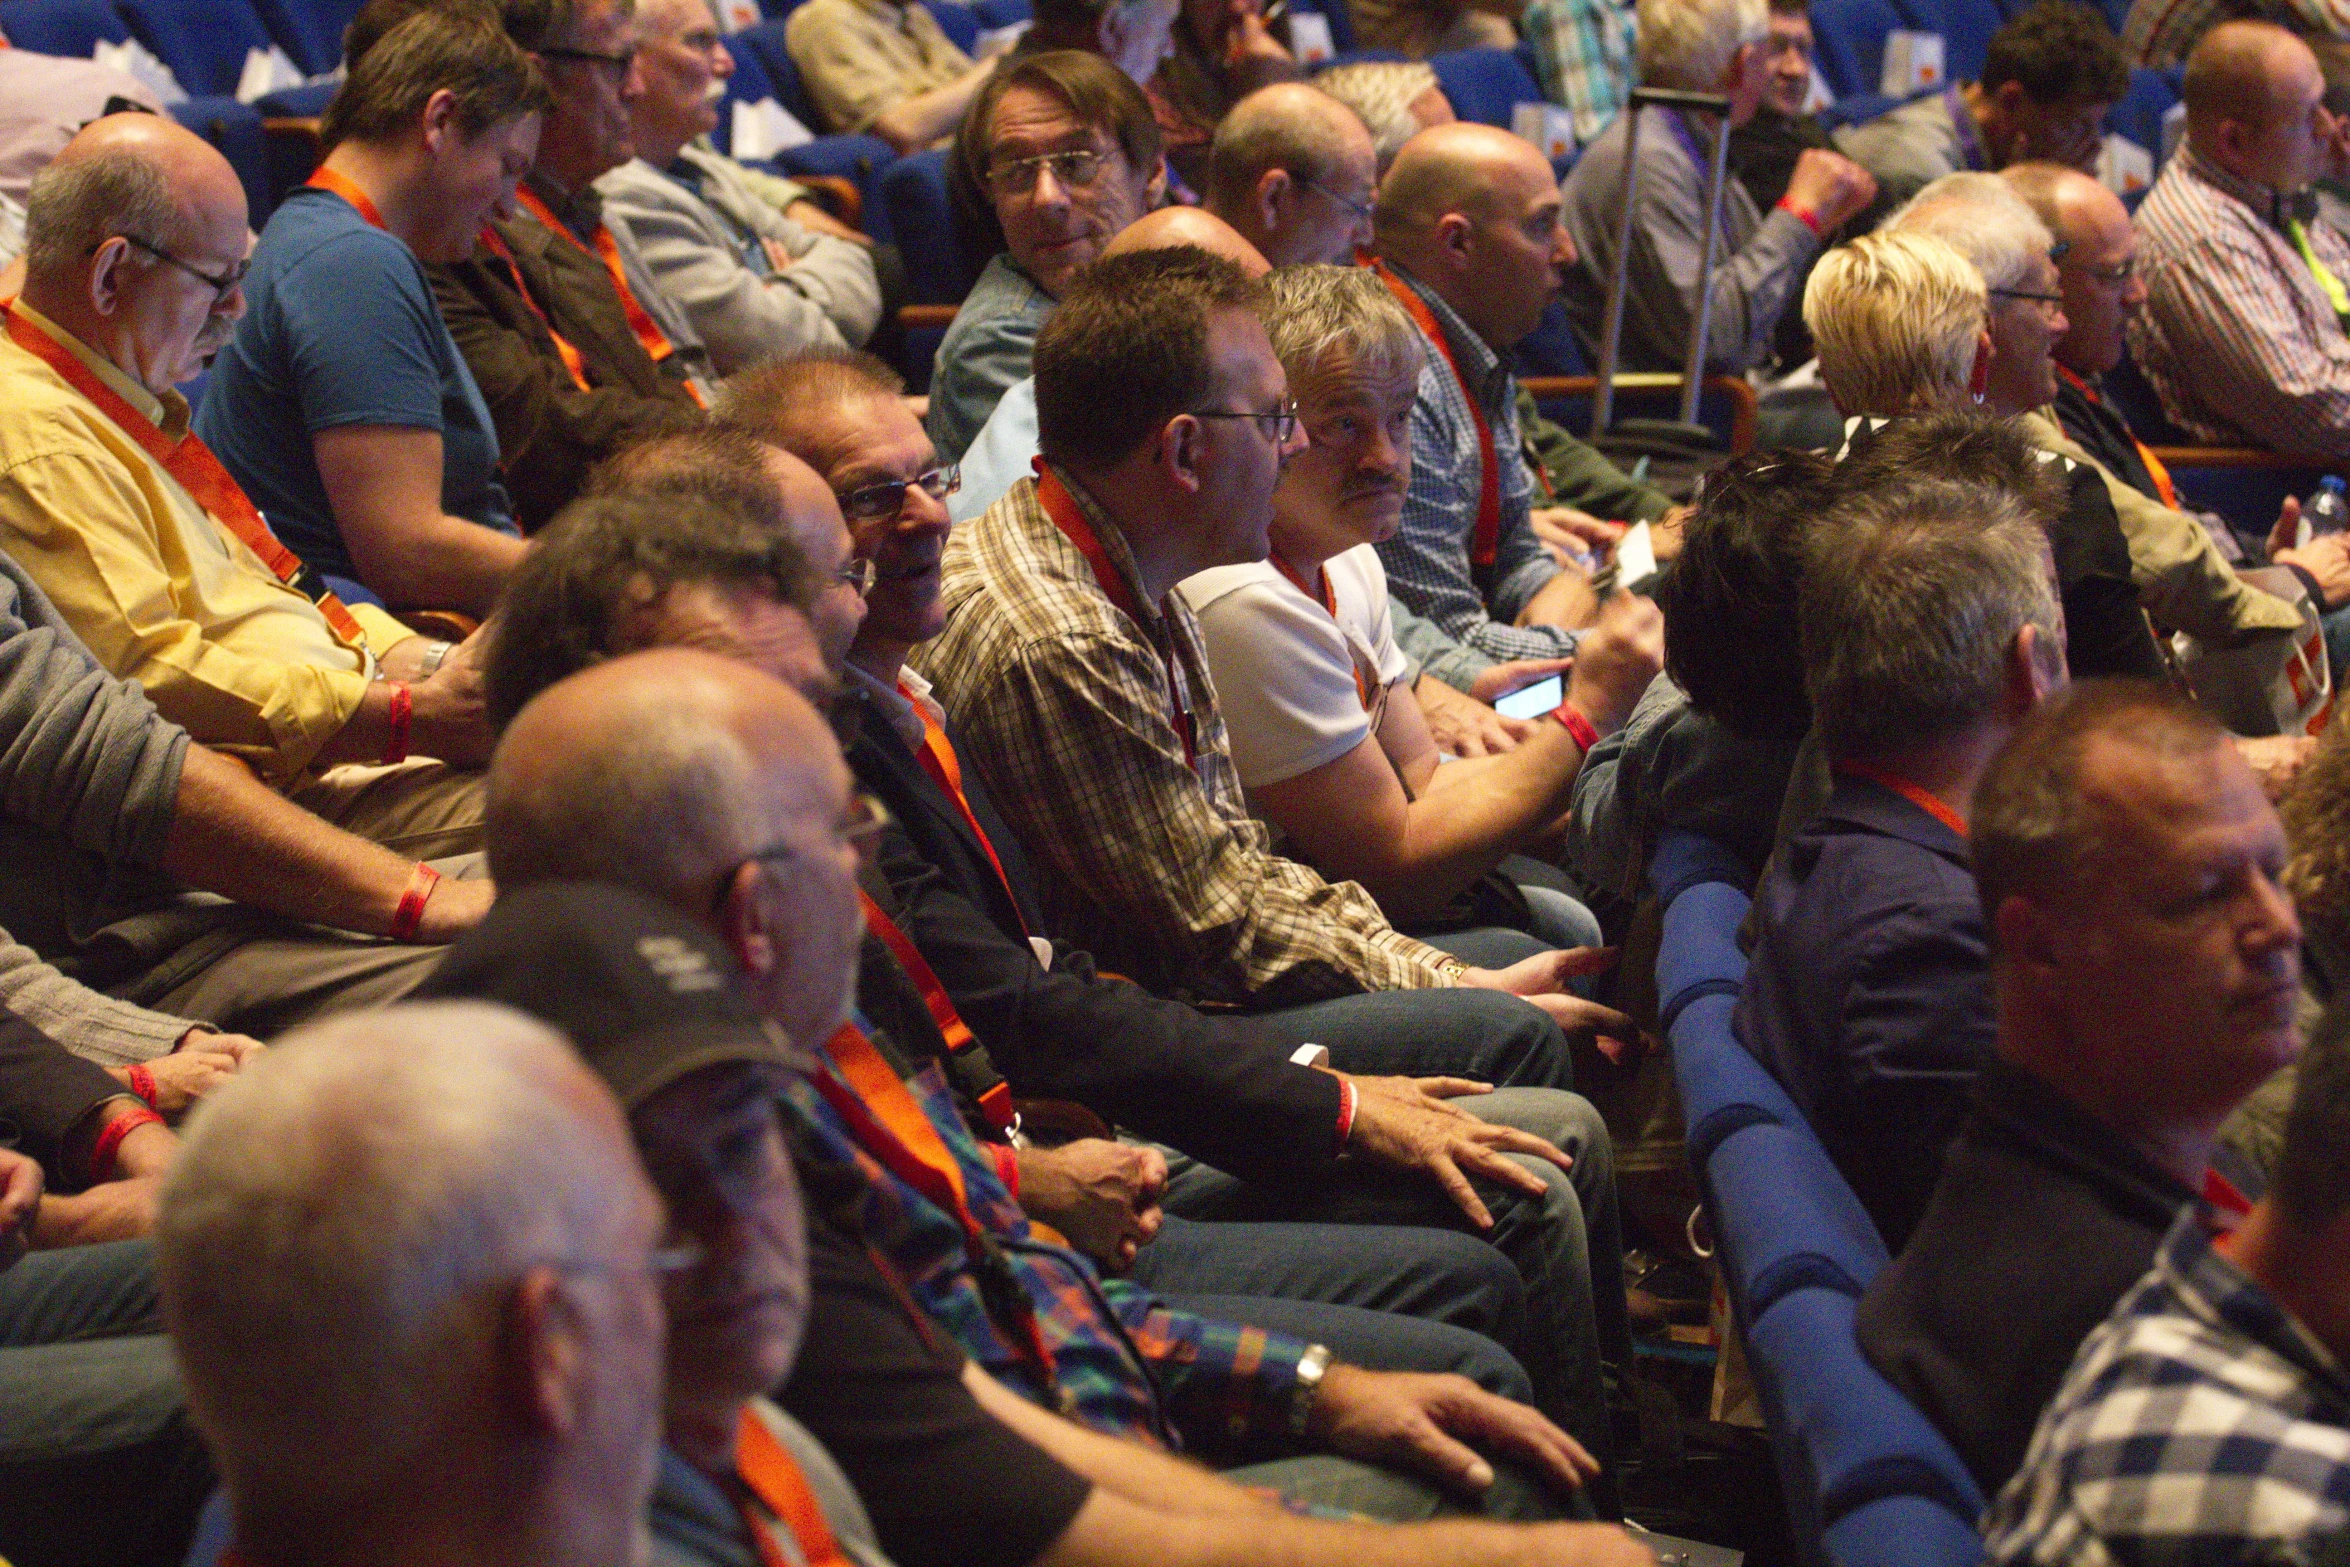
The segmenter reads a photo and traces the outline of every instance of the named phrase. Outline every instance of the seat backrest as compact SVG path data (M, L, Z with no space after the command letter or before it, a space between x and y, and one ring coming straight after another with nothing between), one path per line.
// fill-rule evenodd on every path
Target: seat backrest
M226 95L235 93L249 49L267 50L274 42L249 0L118 0L124 19L141 43L169 65L182 86L196 95Z
M361 0L253 0L254 6L269 33L307 75L330 73L341 62L343 33L360 8Z
M2181 69L2174 67L2166 70L2132 69L2128 89L2107 115L2107 128L2146 149L2159 163L2163 152L2162 118L2180 99Z
M1542 90L1532 71L1514 49L1485 48L1447 52L1430 56L1429 63L1459 119L1508 128L1517 103L1542 101Z
M785 43L786 23L772 18L728 38L729 50L737 54L746 49L758 57L778 102L812 131L821 135L828 127L820 120Z
M960 304L989 258L965 240L948 193L946 149L931 149L896 160L881 175L881 192L907 273L910 303Z
M731 153L732 106L736 103L755 103L776 96L774 86L759 55L743 39L741 34L727 36L724 41L733 63L733 72L726 81L724 95L719 106L718 124L712 133L713 144L722 152Z
M32 52L71 58L89 58L99 42L121 43L130 37L128 28L109 0L7 0L0 4L0 28L14 45Z
M1875 1226L1808 1127L1799 1120L1792 1123L1756 1123L1733 1130L1704 1161L1706 1180L1715 1198L1715 1228L1731 1290L1745 1320L1753 1320L1798 1288L1832 1288L1856 1299L1889 1259Z
M1891 1494L1852 1509L1824 1531L1822 1544L1831 1567L1869 1567L1897 1560L1907 1567L1972 1567L1984 1559L1985 1544L1972 1525L1942 1503L1917 1496Z
M967 54L972 53L983 24L972 8L958 0L922 0L925 6L950 42Z
M1817 67L1838 97L1879 91L1885 40L1888 32L1903 25L1902 18L1886 0L1812 0L1811 17L1815 35Z
M267 139L259 110L226 95L192 97L171 107L171 115L179 124L205 138L226 158L236 173L247 197L249 225L258 231L274 209L278 191L273 175Z

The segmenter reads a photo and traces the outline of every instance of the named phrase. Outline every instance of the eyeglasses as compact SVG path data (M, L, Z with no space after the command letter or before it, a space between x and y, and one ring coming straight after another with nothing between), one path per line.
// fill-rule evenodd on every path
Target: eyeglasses
M1276 410L1265 412L1214 410L1190 410L1191 416L1201 418L1245 420L1253 422L1261 435L1276 445L1285 445L1294 439L1299 423L1297 406L1292 400Z
M858 487L838 496L843 515L850 522L869 522L895 518L902 510L908 490L918 488L933 499L942 502L960 490L959 465L949 464L929 470L910 480L888 480Z
M1368 225L1373 221L1373 209L1368 203L1352 200L1315 181L1300 181L1303 188L1312 191L1344 209L1360 223Z
M122 235L126 243L197 278L212 288L216 305L246 280L251 268L250 260L240 262L227 273L219 276L210 274L159 247L132 235Z
M2041 305L2043 315L2053 314L2061 310L2063 302L2061 295L2014 289L1990 288L1985 291L1991 296L2009 299L2031 301Z
M2128 282L2135 272L2136 258L2132 257L2104 266L2084 267L2086 274L2094 280L2110 285L2119 285Z
M571 48L543 47L535 51L544 60L563 60L597 65L611 72L616 81L625 81L635 63L636 51L633 47L615 54L609 54Z
M870 557L852 556L835 572L835 580L850 587L861 598L868 594L876 578L876 564Z
M1106 154L1087 149L1075 149L991 164L986 181L994 194L1001 196L1025 195L1034 190L1040 171L1049 167L1056 182L1068 190L1088 190L1098 177Z

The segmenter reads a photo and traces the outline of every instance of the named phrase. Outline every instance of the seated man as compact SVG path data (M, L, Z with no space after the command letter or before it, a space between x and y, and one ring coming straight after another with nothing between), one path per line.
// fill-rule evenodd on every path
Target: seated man
M2027 721L1980 779L1969 820L1972 857L1991 943L1997 1060L1983 1070L1973 1110L1945 1154L1942 1177L1906 1250L1870 1284L1856 1329L1867 1357L1942 1430L1989 1496L2014 1474L2036 1423L2086 1336L2151 1265L2166 1231L2198 1192L2229 1194L2207 1169L2217 1127L2239 1100L2295 1056L2300 926L2276 880L2286 859L2283 833L2254 776L2210 719L2156 685L2094 681L2055 698Z
M1415 617L1398 628L1398 645L1434 679L1485 700L1507 688L1481 680L1502 662L1570 656L1598 604L1582 572L1561 568L1535 529L1537 491L1548 523L1599 546L1614 542L1620 520L1660 521L1671 507L1663 493L1635 485L1588 448L1567 442L1589 460L1588 489L1553 491L1548 477L1522 454L1517 387L1507 368L1511 353L1537 326L1575 252L1560 223L1560 198L1546 159L1530 143L1490 127L1456 123L1425 132L1405 147L1383 181L1374 218L1378 269L1418 327L1426 347L1411 423L1411 477L1399 533L1378 547L1394 598ZM1597 519L1578 510L1602 497L1629 505Z
M519 212L494 214L478 244L430 267L435 295L494 420L518 521L532 531L578 494L589 468L638 438L699 423L713 373L708 352L681 304L656 283L630 232L606 224L597 179L633 157L629 107L641 91L632 0L573 0L560 8L516 7L506 14L507 31L543 71L552 99L527 177L512 195Z
M211 1447L230 1495L238 1557L282 1567L449 1552L484 1567L625 1567L653 1481L661 1402L661 1202L640 1171L614 1099L551 1030L500 1008L445 1004L408 1007L320 1026L290 1038L225 1092L193 1133L166 1193L157 1231L166 1316L196 1422Z
M1297 81L1303 74L1296 58L1268 26L1261 0L1183 0L1169 36L1169 50L1145 86L1164 138L1170 170L1191 191L1205 189L1211 145L1225 119L1242 99L1271 84Z
M2197 439L2216 444L2261 446L2331 464L2350 440L2350 345L2341 293L2350 274L2350 238L2299 215L2299 200L2322 166L2320 139L2331 123L2322 106L2325 80L2309 47L2275 25L2245 22L2215 26L2194 49L2184 80L2188 134L2135 215L2148 301L2129 327L2130 350L2172 419Z
M1576 147L1595 142L1621 110L1634 83L1634 18L1630 8L1608 0L1528 0L1524 8L1512 21L1531 54L1533 69L1544 99L1568 111Z
M608 218L627 231L656 287L684 312L707 349L711 371L722 377L769 357L813 346L862 345L882 318L882 293L870 247L796 224L765 199L741 164L714 151L702 138L718 124L718 83L732 74L732 58L714 24L707 0L644 0L638 11L641 93L627 105L635 157L595 181Z
M1734 1019L1739 1039L1785 1086L1895 1253L1905 1244L1935 1180L1993 1036L1982 914L1967 862L1966 816L1980 770L2025 714L2065 680L2062 615L2041 517L2049 501L1994 485L1894 482L1855 486L1812 529L1800 611L1806 691L1836 784L1826 807L1788 839L1755 896L1753 955Z
M944 35L936 19L917 0L813 0L790 11L784 42L823 123L813 130L877 135L901 155L922 150L950 136L992 68L992 57L975 62Z
M1374 273L1356 268L1296 267L1272 274L1268 334L1292 391L1310 445L1287 464L1275 489L1268 560L1210 569L1177 589L1198 619L1240 783L1284 849L1331 878L1361 883L1392 920L1429 929L1464 923L1511 923L1558 947L1597 944L1598 922L1566 894L1510 876L1503 857L1528 846L1560 816L1587 749L1620 728L1663 656L1654 605L1619 594L1584 639L1553 723L1504 756L1441 765L1389 625L1387 584L1375 547L1399 527L1412 458L1408 432L1425 352L1419 332ZM1526 913L1514 919L1477 918L1499 880L1502 901L1526 900Z
M1767 13L1763 0L1646 0L1638 38L1640 80L1646 85L1721 94L1731 100L1724 125L1705 115L1664 107L1643 109L1638 140L1638 187L1629 236L1618 368L1635 371L1681 370L1702 303L1706 310L1705 370L1739 375L1768 357L1777 325L1824 240L1871 203L1877 188L1869 173L1838 152L1809 147L1797 155L1786 191L1771 208L1761 210L1740 181L1725 182L1713 271L1707 275L1705 194L1714 139L1751 121L1771 81L1764 67ZM1617 255L1630 118L1620 115L1582 155L1564 183L1564 229L1573 247L1564 264L1575 270L1564 304L1588 360L1597 363Z
M1513 23L1519 12L1504 0L1344 0L1361 42L1366 48L1394 50L1417 62L1437 53L1476 48L1511 48L1517 40Z
M1144 95L1118 68L1097 54L1055 49L1014 59L992 75L973 102L956 137L957 166L977 205L992 210L1007 248L989 262L955 316L937 351L926 426L944 461L958 462L1009 387L1029 374L1038 330L1081 267L1094 260L1118 233L1161 200L1165 182L1160 133Z
M1371 207L1377 195L1376 157L1368 131L1351 110L1314 86L1281 83L1252 94L1236 104L1217 126L1207 159L1203 191L1205 208L1232 226L1274 269L1309 262L1351 264L1357 248L1371 243Z
M1985 1527L1994 1560L2015 1564L2142 1563L2177 1559L2182 1550L2231 1560L2327 1559L2344 1541L2350 1485L2350 1402L2340 1384L2350 1359L2350 1162L2350 1056L2338 1018L2326 1037L2312 1041L2300 1064L2275 1184L2241 1221L2200 1204L2179 1215L2149 1272L2088 1338L2041 1421L2020 1471L1994 1503Z
M7 312L0 367L0 541L109 670L141 684L163 714L332 822L421 858L480 848L480 774L491 739L480 712L473 646L417 637L375 604L348 607L278 539L245 493L187 428L188 406L174 387L236 328L246 238L244 193L227 161L204 141L161 116L125 114L102 119L75 139L35 183L26 292Z
M194 428L301 560L347 598L486 615L522 547L501 473L500 441L478 387L435 305L423 264L469 253L482 222L510 193L534 153L547 90L534 65L485 22L436 12L408 19L367 52L374 66L352 70L321 127L327 156L307 185L288 194L262 233L243 287L249 310L215 364Z
M2128 64L2108 23L2094 7L2075 0L2039 0L1992 33L1980 78L1910 102L1880 117L1836 132L1835 145L1870 171L1892 201L1902 201L1941 176L1965 170L1992 172L2023 161L2046 160L2091 172L2100 149L2105 114L2129 86Z

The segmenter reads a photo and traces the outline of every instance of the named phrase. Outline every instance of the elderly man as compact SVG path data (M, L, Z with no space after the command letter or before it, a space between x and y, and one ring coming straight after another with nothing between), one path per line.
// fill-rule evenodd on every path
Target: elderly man
M2324 78L2309 46L2273 24L2245 22L2215 26L2190 55L2184 82L2188 136L2136 213L2147 306L2129 325L2130 349L2173 420L2204 442L2263 446L2327 463L2337 462L2350 441L2350 238L2302 216L2303 197L2322 166L2333 122L2323 107Z
M1785 1086L1872 1217L1889 1251L1899 1252L1917 1221L1993 1035L1983 922L1967 859L1966 815L1979 773L2024 715L2066 679L2063 626L2043 520L2061 504L2052 474L2037 493L1943 481L1859 485L1817 525L1815 554L1835 567L1805 572L1800 613L1806 688L1836 783L1826 806L1788 840L1756 894L1755 949L1734 1021L1741 1041Z
M35 183L25 295L7 309L0 376L0 541L110 670L142 684L163 714L338 825L422 858L480 848L480 774L445 765L486 761L491 735L481 716L472 647L418 637L375 605L347 606L293 555L188 424L189 407L174 388L232 333L244 306L245 201L234 171L210 145L162 117L124 114L102 120L76 138Z
M1353 112L1326 94L1303 84L1280 84L1243 98L1218 125L1208 159L1204 205L1238 232L1275 268L1308 262L1346 263L1371 239L1371 206L1376 197L1376 162L1370 136Z
M883 299L870 247L803 226L777 210L752 183L749 171L700 140L717 125L720 85L734 68L706 0L644 0L639 12L638 68L643 90L628 106L635 158L595 182L609 217L628 231L654 282L689 318L717 374L728 375L763 359L809 347L863 344L881 318Z
M239 1557L273 1566L428 1560L443 1553L499 1567L619 1567L635 1561L657 1448L661 1399L660 1201L640 1172L614 1099L549 1029L498 1008L446 1004L397 1008L294 1035L207 1107L167 1188L157 1233L166 1315L196 1421L214 1452L231 1497Z
M1010 386L1029 374L1038 331L1080 268L1098 258L1113 237L1160 201L1166 183L1160 131L1140 90L1106 58L1073 50L1051 50L1013 60L990 77L963 120L955 145L959 168L980 205L992 209L1006 242L967 295L937 352L926 428L945 461L959 461Z
M1560 224L1560 196L1540 150L1505 132L1471 123L1438 126L1407 143L1382 183L1374 220L1379 271L1414 320L1426 344L1411 423L1412 463L1401 529L1378 548L1397 602L1412 614L1398 630L1399 645L1435 679L1486 701L1524 680L1524 672L1495 666L1570 655L1597 607L1583 574L1561 568L1538 531L1534 493L1545 495L1538 525L1603 543L1615 540L1617 519L1659 521L1671 508L1664 494L1629 479L1589 448L1565 439L1580 468L1561 484L1521 454L1520 408L1508 356L1538 324L1575 252Z
M1912 101L1880 117L1836 132L1836 145L1866 168L1895 200L1903 200L1942 176L1961 171L1991 172L2035 158L2089 171L2100 149L2105 113L2129 88L2128 65L2110 27L2098 10L2077 0L2039 0L1991 34L1980 78Z
M993 56L975 62L949 39L925 7L910 0L814 0L791 11L784 44L828 130L878 136L902 156L935 144L952 133L992 68Z
M347 597L370 596L395 606L487 613L521 548L501 470L500 438L435 303L423 264L467 255L488 213L507 201L536 149L546 86L533 64L480 17L435 12L411 17L381 37L339 89L321 130L328 149L320 169L277 208L256 247L244 291L250 309L218 359L195 428L297 555Z
M2339 1018L2301 1061L2274 1186L2239 1224L2202 1206L2179 1215L2151 1270L2086 1342L2040 1425L2021 1471L1994 1504L1985 1527L1995 1561L2018 1564L2135 1563L2175 1559L2183 1549L2235 1559L2324 1559L2340 1550L2350 1485L2350 1400L2341 1384L2350 1346L2350 1055Z
M1969 846L1991 943L1997 1059L1982 1071L1972 1112L1945 1154L1942 1177L1907 1248L1872 1284L1859 1307L1858 1334L1867 1356L1936 1423L1990 1496L2016 1471L2035 1424L2087 1334L2146 1270L2179 1210L2197 1195L2235 1196L2208 1168L2218 1124L2247 1093L2295 1057L2300 925L2276 879L2285 859L2284 835L2255 778L2214 723L2179 698L2152 684L2089 681L2043 705L1993 762L1975 789Z

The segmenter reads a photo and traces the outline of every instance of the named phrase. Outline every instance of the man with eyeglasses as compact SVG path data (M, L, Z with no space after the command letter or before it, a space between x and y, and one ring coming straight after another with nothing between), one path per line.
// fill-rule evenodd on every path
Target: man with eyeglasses
M708 348L712 370L724 376L766 359L812 346L861 346L882 318L885 303L870 244L806 226L777 210L752 182L744 166L716 152L703 139L716 125L724 82L734 68L706 0L643 0L638 64L645 90L628 106L636 157L596 181L610 219L628 230L656 283L687 315Z

